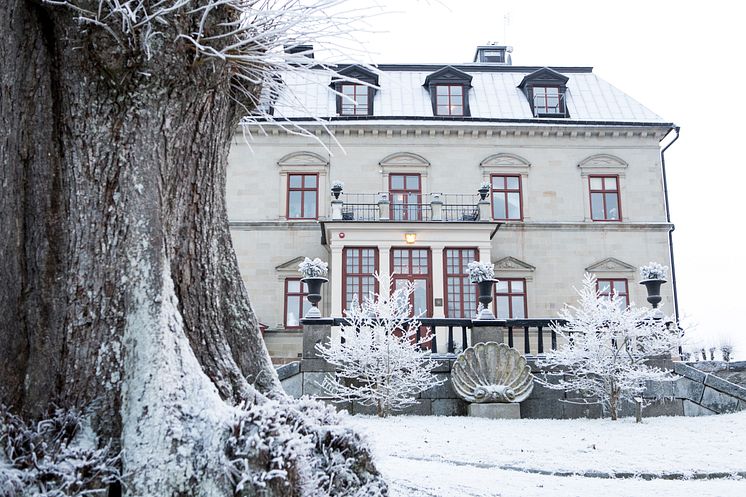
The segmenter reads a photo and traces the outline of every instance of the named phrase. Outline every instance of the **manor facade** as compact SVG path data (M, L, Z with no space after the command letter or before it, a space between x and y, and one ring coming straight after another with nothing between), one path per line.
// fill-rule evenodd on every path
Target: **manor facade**
M417 312L429 317L470 318L476 311L476 290L466 276L466 263L476 259L495 262L497 280L492 308L499 319L554 318L565 302L575 302L574 286L578 286L585 272L596 273L602 291L616 291L628 301L644 305L646 294L636 268L653 260L672 267L662 156L661 141L677 128L599 77L588 67L528 67L511 65L509 46L479 46L472 63L449 65L377 65L374 70L353 64L337 66L340 73L357 81L333 81L319 71L319 85L287 78L287 92L302 101L302 107L282 93L272 104L280 114L312 131L314 137L295 135L287 123L256 126L248 143L238 130L230 153L227 188L228 213L240 268L271 355L279 362L296 358L301 351L302 331L299 320L308 306L297 266L304 256L328 261L330 272L321 306L323 314L339 318L354 299L376 290L372 272L393 273L396 281L412 281L416 289L412 303ZM663 286L663 310L673 314L674 284ZM331 189L336 179L345 183L337 199ZM323 126L309 116L328 117Z

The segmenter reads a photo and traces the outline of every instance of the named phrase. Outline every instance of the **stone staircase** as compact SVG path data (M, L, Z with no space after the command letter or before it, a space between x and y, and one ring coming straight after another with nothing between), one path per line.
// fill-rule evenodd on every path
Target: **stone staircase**
M683 414L687 416L695 416L717 414L746 410L746 388L738 385L718 376L713 372L709 373L682 362L675 362L673 366L675 372L679 377L672 382L672 397L683 400ZM665 388L665 384L660 386Z

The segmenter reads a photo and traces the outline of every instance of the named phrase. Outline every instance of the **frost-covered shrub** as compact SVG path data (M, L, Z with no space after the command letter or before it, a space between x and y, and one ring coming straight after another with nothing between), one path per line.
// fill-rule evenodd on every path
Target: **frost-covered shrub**
M389 295L377 294L364 298L362 304L346 311L347 325L341 327L340 334L342 341L316 345L317 352L329 363L337 367L336 375L327 375L322 385L325 391L337 401L355 401L366 406L375 406L378 415L384 417L395 411L418 403L416 395L443 382L431 373L438 364L430 359L430 353L422 347L433 339L429 329L416 338L421 325L417 318L411 316L410 298L415 288L410 284L394 289L392 280L387 275L375 275L380 288L390 288Z
M473 261L468 264L469 278L472 283L477 283L488 280L494 279L494 265L490 262Z
M651 262L647 265L641 266L639 269L640 275L643 280L665 280L667 275L668 267L655 262Z
M480 183L480 187L479 190L489 190L491 187L491 185L489 181L483 181Z
M721 346L721 350L723 361L728 362L730 362L733 351L733 346L729 344L727 345L723 345Z
M340 180L335 180L332 183L331 188L332 190L337 189L338 189L342 190L344 187L344 182Z
M610 298L601 294L597 287L595 276L586 273L577 306L566 305L559 314L566 324L553 323L552 328L563 344L558 350L550 351L536 363L541 367L550 369L539 380L546 388L577 392L586 396L588 403L599 403L608 411L612 419L617 419L621 402L625 400L632 402L644 393L646 381L670 379L671 373L647 364L649 358L677 350L681 342L681 331L678 325L664 319L655 319L657 315L654 309L646 307L626 306L623 298L615 294ZM554 377L556 381L548 381L549 377Z
M78 412L58 409L50 418L29 425L19 417L12 414L4 406L0 406L0 497L26 495L56 497L86 495L103 497L107 495L109 484L119 481L119 456L113 453L109 445L99 448L95 437L84 429Z
M320 497L325 496L387 496L386 485L373 465L370 449L353 430L340 424L341 419L334 409L307 398L297 400L285 398L265 402L246 409L233 426L226 450L229 463L229 474L235 486L236 496L259 496L264 489L271 495Z
M303 275L303 276L308 278L313 277L325 277L328 272L328 263L323 261L318 258L312 260L305 256L303 263L302 261L299 265L299 270Z

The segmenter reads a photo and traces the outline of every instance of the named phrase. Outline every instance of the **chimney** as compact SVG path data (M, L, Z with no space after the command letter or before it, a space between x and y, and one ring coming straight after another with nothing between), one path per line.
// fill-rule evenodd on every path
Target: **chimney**
M313 45L309 44L294 44L292 45L285 45L284 48L285 53L290 54L304 55L309 58L314 59L314 54Z
M473 62L494 64L512 66L512 59L511 54L513 50L513 47L505 45L499 45L495 42L491 42L486 45L479 46L477 47Z

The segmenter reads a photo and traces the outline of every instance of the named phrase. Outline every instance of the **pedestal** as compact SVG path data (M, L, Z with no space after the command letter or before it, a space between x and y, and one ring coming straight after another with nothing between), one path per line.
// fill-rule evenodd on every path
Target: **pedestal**
M491 419L520 419L520 403L473 403L468 405L468 415L471 417L479 417Z

